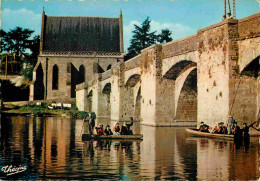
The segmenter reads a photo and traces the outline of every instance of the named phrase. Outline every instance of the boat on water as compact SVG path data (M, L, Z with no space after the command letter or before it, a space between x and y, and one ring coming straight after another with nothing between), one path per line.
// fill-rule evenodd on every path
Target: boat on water
M139 134L127 135L96 135L82 134L82 141L95 140L104 139L108 139L123 140L142 140L143 138L143 134Z
M234 135L224 134L218 134L203 132L199 131L199 129L196 129L186 128L186 131L189 133L196 135L196 136L205 137L217 138L226 139L232 140L234 139Z

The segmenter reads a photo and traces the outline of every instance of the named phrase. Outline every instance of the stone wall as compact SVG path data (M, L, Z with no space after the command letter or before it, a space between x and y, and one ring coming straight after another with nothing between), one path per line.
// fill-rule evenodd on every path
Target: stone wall
M142 124L151 125L155 125L156 123L156 72L156 68L155 63L156 61L154 56L155 52L154 46L149 48L142 51L141 60L141 72L142 70L141 77L141 89L142 87L141 96L141 122Z
M257 14L241 20L228 19L214 25L198 30L197 34L184 39L171 42L161 45L154 45L141 51L141 54L125 62L120 61L115 64L110 71L100 74L88 83L88 93L90 88L93 90L92 103L92 111L96 112L98 116L104 116L110 114L111 120L129 120L129 117L139 116L142 124L157 126L168 126L175 125L179 121L187 121L191 123L203 121L210 126L214 126L216 122L226 122L230 113L239 121L245 121L249 123L256 120L259 109L258 101L260 84L256 81L257 77L244 75L239 79L240 75L253 60L258 60L260 53L259 27L254 26L258 23L260 14ZM111 92L109 97L101 91L107 82L111 82ZM249 27L253 27L252 34Z
M239 38L242 39L255 37L260 35L260 25L259 27L260 21L260 13L259 13L252 15L248 17L241 19L238 22L238 30Z
M214 126L216 122L225 121L228 115L229 109L229 61L227 51L228 53L228 27L227 23L222 22L215 25L198 31L198 36L199 46L198 44L199 59L200 59L197 65L198 70L197 74L198 80L198 121L203 121L210 126Z
M86 82L90 81L93 77L95 72L94 62L99 64L102 68L106 69L109 64L113 65L117 63L121 59L113 58L109 58L81 57L59 56L38 56L38 62L42 64L44 73L44 77L45 95L47 90L47 96L46 99L62 99L60 98L66 99L75 96L75 91L76 85L80 82L78 82L78 75L79 68L82 64L85 69L85 80ZM52 78L53 70L53 65L57 65L59 71L58 76L58 89L55 91L52 87L53 76ZM31 95L31 100L33 96L33 86L32 88ZM46 60L47 62L47 67L48 71L46 76ZM47 88L46 90L46 78L47 76Z
M233 92L234 93L230 95L231 106L230 104L230 113L236 120L239 124L243 122L250 123L256 121L257 115L257 82L256 78L247 76L242 76L238 77L237 75L237 79L231 79L230 82L230 87L232 87Z
M125 71L132 69L136 67L140 67L141 63L141 54L138 55L130 59L125 62L124 63L125 67Z
M112 68L111 81L111 92L110 96L111 112L111 117L110 115L111 120L119 120L120 117L119 116L121 112L120 105L121 105L120 98L120 84L121 86L120 77L120 65L118 64Z
M175 81L170 79L168 79L161 77L160 79L158 76L156 83L156 125L158 126L162 126L169 125L173 122L175 118L175 112L174 114L175 107L175 103L174 105L175 99L174 100L175 90Z
M162 58L166 58L176 56L182 54L183 54L197 50L198 45L197 35L194 35L178 40L167 43L162 46Z
M87 107L86 109L87 95L87 90L83 88L79 89L78 89L76 93L76 105L78 109L78 110L82 111L86 111Z

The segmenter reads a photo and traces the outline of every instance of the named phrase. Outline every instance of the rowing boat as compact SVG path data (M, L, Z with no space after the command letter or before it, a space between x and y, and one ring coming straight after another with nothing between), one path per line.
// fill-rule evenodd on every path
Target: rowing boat
M204 137L219 138L226 139L230 139L228 140L234 139L234 135L224 134L217 134L202 132L198 130L200 129L194 129L186 128L186 131L189 133L193 134L197 136Z
M126 135L96 135L82 134L82 141L92 140L105 139L110 139L125 140L138 140L143 139L143 135L142 134Z

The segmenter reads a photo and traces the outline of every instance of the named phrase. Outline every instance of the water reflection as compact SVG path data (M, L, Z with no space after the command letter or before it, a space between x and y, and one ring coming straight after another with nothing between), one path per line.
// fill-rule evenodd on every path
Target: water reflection
M158 128L145 126L135 123L132 128L135 133L140 133L144 135L144 141L116 141L106 140L82 142L80 139L80 132L83 124L82 120L75 120L62 117L25 117L17 116L9 117L2 115L1 119L0 166L11 165L17 166L21 165L25 165L29 168L24 172L7 177L1 170L0 178L5 179L17 178L38 179L105 179L103 178L116 180L123 179L132 179L136 180L145 179L161 179L216 180L240 180L257 179L259 176L258 169L259 167L258 158L258 139L251 139L250 145L237 145L230 141L190 137L183 128L163 127ZM110 124L112 127L114 123L101 118L97 123Z

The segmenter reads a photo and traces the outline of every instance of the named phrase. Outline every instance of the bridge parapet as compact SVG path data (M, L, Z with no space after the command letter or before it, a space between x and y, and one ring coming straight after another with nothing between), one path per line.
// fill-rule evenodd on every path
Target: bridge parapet
M197 50L198 46L197 34L186 37L186 38L178 40L170 42L167 43L162 45L162 58L166 58L179 55L182 54L189 53L187 52L192 52Z
M125 65L125 70L133 69L134 68L142 66L141 65L141 54L138 55L130 59L124 63Z
M249 38L258 37L260 36L260 13L258 13L253 15L252 15L248 17L238 20L238 27L239 39L245 39Z
M112 69L108 70L102 73L102 80L105 80L111 77L111 70Z

